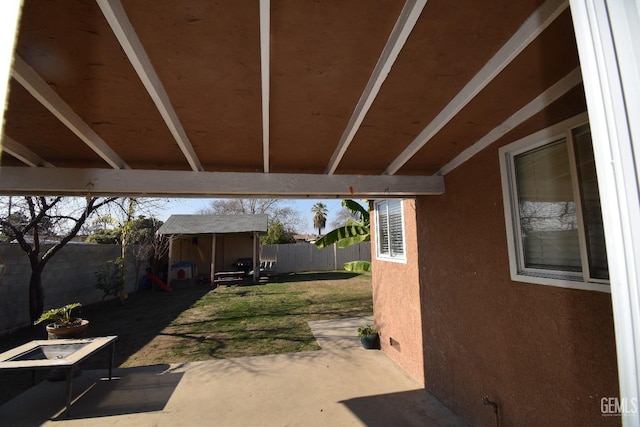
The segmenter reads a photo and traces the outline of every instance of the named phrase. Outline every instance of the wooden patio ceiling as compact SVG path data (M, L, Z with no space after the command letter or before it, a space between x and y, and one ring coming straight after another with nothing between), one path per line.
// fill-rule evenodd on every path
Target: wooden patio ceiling
M444 0L349 0L302 1L298 0L209 1L127 0L67 1L25 0L11 75L0 162L0 194L100 194L178 196L393 197L443 193L445 175L494 141L522 136L546 126L549 116L564 118L586 110L571 17L567 1L552 0L460 0L454 3Z

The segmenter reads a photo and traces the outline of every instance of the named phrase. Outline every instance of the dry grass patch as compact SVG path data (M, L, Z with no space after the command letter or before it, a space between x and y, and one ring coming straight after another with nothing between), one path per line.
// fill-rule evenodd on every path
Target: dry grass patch
M201 360L316 350L319 348L308 325L308 321L315 320L370 315L372 311L370 276L339 273L314 273L276 277L268 285L222 287L206 293L165 326L151 341L124 361L122 366L135 366L153 363L173 363Z
M86 336L119 335L116 344L116 365L126 367L188 362L219 358L226 358L317 350L318 346L308 325L308 321L372 315L371 275L342 272L283 274L272 278L265 285L223 287L213 290L208 285L168 292L139 292L130 296L124 304L114 301L82 307L74 313L91 321ZM31 373L26 371L13 372L0 372L0 405L31 386ZM45 327L41 325L0 337L0 351L4 351L34 339L46 339ZM107 365L108 353L102 351L82 364L83 369L102 369ZM36 381L42 380L47 372L37 372Z

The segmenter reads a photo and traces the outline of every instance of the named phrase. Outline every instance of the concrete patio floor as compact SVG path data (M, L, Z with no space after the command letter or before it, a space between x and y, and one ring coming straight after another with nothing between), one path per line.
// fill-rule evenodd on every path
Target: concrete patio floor
M466 425L380 351L363 349L355 335L358 326L373 322L365 318L313 322L309 323L322 349L318 351L121 369L114 370L115 379L108 382L106 370L85 371L73 380L74 401L69 419L62 412L66 401L64 382L43 381L0 407L0 423L4 426L176 426L328 426L461 426Z

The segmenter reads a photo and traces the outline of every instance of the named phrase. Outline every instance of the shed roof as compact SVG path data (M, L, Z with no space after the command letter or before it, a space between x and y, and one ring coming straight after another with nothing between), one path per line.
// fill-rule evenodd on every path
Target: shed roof
M251 215L247 214L238 214L236 215L172 215L168 219L160 228L157 233L161 235L184 234L202 234L225 233L252 232L267 232L268 215L264 214Z

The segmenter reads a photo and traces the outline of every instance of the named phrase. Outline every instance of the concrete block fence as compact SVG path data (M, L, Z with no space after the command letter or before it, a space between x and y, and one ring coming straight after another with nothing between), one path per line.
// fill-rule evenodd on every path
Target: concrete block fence
M95 272L108 261L115 259L121 255L121 245L104 245L77 243L68 243L49 261L42 274L42 283L44 291L44 310L73 302L79 302L85 305L101 301L103 292L95 288ZM21 327L29 325L28 289L31 272L30 264L26 255L17 244L0 244L0 257L5 265L5 271L0 280L0 335ZM131 292L136 289L136 274L134 265L130 261L127 266L126 291ZM50 247L44 245L43 252Z

